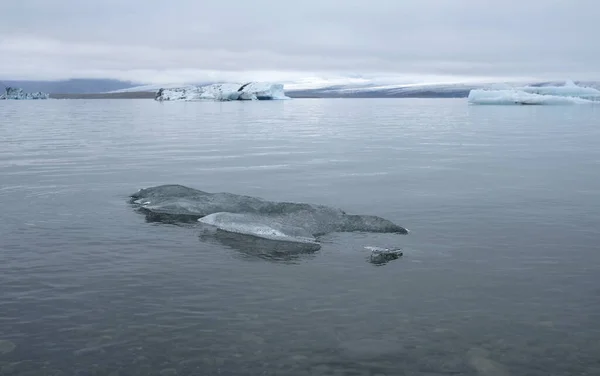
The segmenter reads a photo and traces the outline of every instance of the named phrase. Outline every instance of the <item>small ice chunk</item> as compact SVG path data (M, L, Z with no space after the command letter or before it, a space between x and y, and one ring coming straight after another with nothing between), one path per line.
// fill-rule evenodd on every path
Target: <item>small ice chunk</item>
M373 246L367 246L363 248L371 251L371 255L369 257L369 262L373 263L378 265L385 264L390 261L395 260L403 256L403 251L399 248L389 248Z

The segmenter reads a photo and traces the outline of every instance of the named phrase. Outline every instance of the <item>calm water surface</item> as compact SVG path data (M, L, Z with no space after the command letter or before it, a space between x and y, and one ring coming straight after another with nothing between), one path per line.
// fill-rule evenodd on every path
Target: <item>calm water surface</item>
M600 375L600 108L592 106L520 107L472 107L463 100L353 100L349 99L243 103L159 103L149 100L4 101L0 106L0 375L582 375ZM226 191L271 199L327 204L350 212L384 216L412 230L408 236L381 234L329 234L318 252L289 259L259 257L242 246L204 238L196 227L149 223L126 203L127 196L142 187L175 182L208 191ZM402 246L405 256L380 267L367 263L365 245Z

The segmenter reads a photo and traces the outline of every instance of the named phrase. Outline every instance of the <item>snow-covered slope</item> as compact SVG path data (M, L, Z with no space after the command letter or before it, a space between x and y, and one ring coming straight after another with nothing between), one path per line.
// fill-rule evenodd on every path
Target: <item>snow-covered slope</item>
M157 91L155 99L159 101L196 101L203 100L222 101L245 100L275 100L290 99L285 94L283 84L277 84L252 82L245 84L236 84L230 83L206 85L207 86L191 86L179 88L168 89L162 88Z
M49 99L49 94L40 92L28 93L19 88L10 87L6 87L4 93L0 95L0 100L38 100Z
M457 98L466 98L471 89L484 87L498 81L494 78L481 78L477 77L469 78L462 78L427 76L419 78L399 75L356 75L348 77L313 77L286 83L286 92L292 97L335 97L358 98L400 98L404 97ZM522 79L514 82L526 83Z
M161 89L177 89L185 87L199 86L203 86L208 84L184 84L186 85L178 84L150 84L146 85L136 86L133 87L106 92L109 93L121 93L144 92L152 92L154 93Z
M468 101L472 104L497 105L548 105L571 104L600 104L600 90L595 88L578 85L571 81L567 81L564 85L560 86L552 85L546 85L515 87L497 87L489 89L479 89L471 90L468 97Z
M293 97L420 97L466 97L470 89L482 87L493 82L480 79L473 79L455 80L431 78L429 82L417 82L413 79L396 76L363 76L359 75L349 76L313 76L305 78L279 81L285 86L286 96ZM214 82L206 82L199 84L195 83L188 85L175 84L163 85L149 85L139 86L118 90L111 93L138 92L155 92L160 89L176 89L180 91L184 88L191 93L191 87L205 87L218 84Z
M403 85L399 84L383 85L341 86L335 86L312 89L306 89L298 90L290 89L286 91L292 97L310 97L333 98L408 98L413 97L424 98L463 98L467 96L470 90L474 88L485 87L485 84L407 84Z

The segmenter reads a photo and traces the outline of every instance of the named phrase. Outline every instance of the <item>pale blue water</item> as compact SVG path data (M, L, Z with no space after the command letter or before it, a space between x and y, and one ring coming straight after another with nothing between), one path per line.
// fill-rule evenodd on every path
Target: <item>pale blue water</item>
M520 107L472 107L463 100L329 100L240 103L159 103L149 100L2 101L0 110L0 375L600 375L600 108L592 106ZM354 213L381 215L411 229L410 235L334 234L325 237L321 251L290 260L269 260L201 236L195 228L147 222L126 203L128 195L143 187L176 182L207 191L226 191L271 199L327 204ZM380 267L367 263L365 245L403 246L405 256Z

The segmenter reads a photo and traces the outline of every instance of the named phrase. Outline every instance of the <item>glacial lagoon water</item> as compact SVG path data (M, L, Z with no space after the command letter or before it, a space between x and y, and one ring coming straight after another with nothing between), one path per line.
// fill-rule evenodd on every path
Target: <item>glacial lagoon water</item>
M89 100L5 101L0 107L0 375L566 375L599 375L600 369L600 107L594 106L468 106L466 100L396 99L299 99L290 101L241 103L159 103L149 100ZM326 204L354 213L380 215L410 229L409 235L336 233L322 237L319 251L294 257L270 257L254 252L256 245L205 237L195 226L150 222L127 204L128 195L142 188L162 184L181 184L211 192L225 191L276 200ZM402 247L404 256L379 267L369 263L366 246Z

